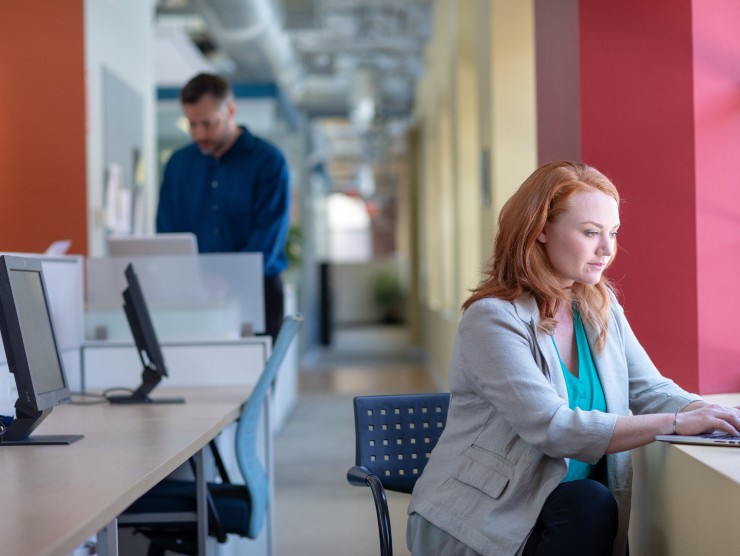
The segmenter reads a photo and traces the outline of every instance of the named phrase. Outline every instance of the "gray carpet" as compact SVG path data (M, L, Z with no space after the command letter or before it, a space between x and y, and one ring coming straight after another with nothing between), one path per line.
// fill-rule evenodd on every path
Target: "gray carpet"
M435 389L424 367L422 353L410 345L408 333L403 327L366 327L335 330L332 349L319 349L303 360L300 376L300 392L296 407L286 421L274 444L275 478L276 556L377 556L379 552L377 521L371 491L367 488L350 486L346 479L346 472L354 463L353 396L366 394L422 392ZM398 556L409 555L405 545L406 512L410 495L388 492L394 539L394 553Z
M365 394L427 392L436 389L423 366L419 352L412 349L381 350L371 335L364 346L375 346L372 355L356 348L364 342L357 341L353 349L322 352L311 367L302 369L301 390L296 407L276 439L274 447L276 496L275 503L276 529L276 556L377 556L379 552L378 530L373 499L368 488L350 486L346 479L346 472L354 462L353 396ZM409 555L405 545L406 512L410 495L388 492L395 555Z
M327 556L331 555L376 556L379 552L377 525L373 501L369 489L349 486L345 478L347 470L354 462L354 440L352 395L312 394L301 394L298 404L275 442L276 522L276 556ZM394 550L398 555L408 554L405 545L406 508L410 496L396 493L388 493L393 522Z

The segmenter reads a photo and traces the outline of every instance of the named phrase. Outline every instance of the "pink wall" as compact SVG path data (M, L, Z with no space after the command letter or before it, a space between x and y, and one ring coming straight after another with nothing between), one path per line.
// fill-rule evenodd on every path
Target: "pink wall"
M738 8L729 2L706 2L686 0L659 0L612 3L581 1L579 8L582 159L606 173L617 184L623 197L620 252L609 274L621 290L626 310L636 334L661 371L689 389L705 393L740 390L740 340L731 319L740 312L740 297L732 295L740 276L740 189L738 185L740 150L738 55Z
M740 308L740 13L740 5L736 1L710 2L694 0L693 38L695 151L696 175L697 262L700 390L708 392L740 391L740 336L735 321Z

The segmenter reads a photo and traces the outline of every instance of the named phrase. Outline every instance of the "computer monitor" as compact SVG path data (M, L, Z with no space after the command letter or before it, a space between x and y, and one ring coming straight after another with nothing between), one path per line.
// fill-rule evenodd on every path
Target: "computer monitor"
M141 385L129 395L106 395L107 399L112 403L126 404L139 403L184 403L184 398L150 398L149 395L167 373L165 361L149 312L141 286L132 264L128 264L124 272L127 286L123 293L124 302L123 307L143 368Z
M82 435L30 435L51 412L54 407L69 401L70 394L55 336L40 259L4 255L0 257L0 329L9 369L14 376L19 398L15 404L16 416L3 432L0 445L35 444L69 444L80 439Z

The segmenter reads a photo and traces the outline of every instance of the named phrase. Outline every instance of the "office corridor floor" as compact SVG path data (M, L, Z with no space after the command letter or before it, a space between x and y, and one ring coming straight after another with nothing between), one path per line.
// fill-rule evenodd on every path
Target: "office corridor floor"
M301 370L299 401L276 439L274 447L275 475L276 556L374 556L379 554L377 524L370 489L349 486L345 478L347 470L354 462L353 396L364 394L428 392L436 389L423 367L419 356L396 350L396 353L328 354ZM395 555L408 554L405 545L406 510L409 495L390 492L389 497Z

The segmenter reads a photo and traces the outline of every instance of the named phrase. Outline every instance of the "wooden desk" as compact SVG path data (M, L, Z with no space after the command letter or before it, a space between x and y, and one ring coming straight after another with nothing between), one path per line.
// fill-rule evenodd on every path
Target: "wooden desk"
M684 445L655 442L633 452L634 475L632 512L630 531L630 552L632 556L692 556L698 554L717 556L735 556L739 552L735 533L740 512L740 448ZM707 400L730 405L740 405L740 394L706 396Z
M157 388L158 395L177 395L186 397L186 404L160 405L66 405L57 407L37 429L37 434L85 434L84 438L69 446L0 446L0 499L2 506L0 533L3 554L60 556L69 552L106 527L134 501L201 449L225 427L238 418L241 407L252 389L240 387Z

